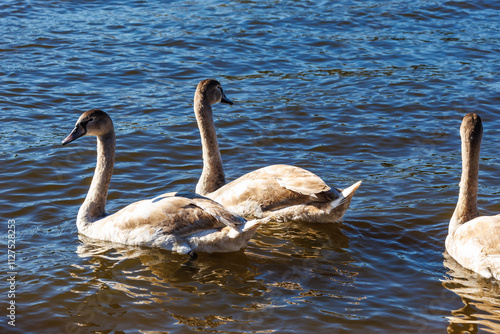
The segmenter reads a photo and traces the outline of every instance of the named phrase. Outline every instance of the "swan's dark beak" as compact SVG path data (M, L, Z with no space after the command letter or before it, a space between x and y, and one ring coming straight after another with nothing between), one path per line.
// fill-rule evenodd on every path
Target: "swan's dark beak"
M223 92L222 91L221 103L226 103L230 105L233 105L233 102L227 98Z
M77 124L70 134L62 141L62 145L65 145L73 141L86 134L86 130L81 124Z

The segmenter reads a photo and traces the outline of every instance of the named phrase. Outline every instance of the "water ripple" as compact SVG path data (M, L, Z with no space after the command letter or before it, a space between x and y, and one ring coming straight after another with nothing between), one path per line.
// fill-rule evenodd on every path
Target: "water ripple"
M0 147L3 168L0 177L3 195L0 199L4 220L15 219L18 230L19 290L16 305L30 313L30 322L19 315L18 324L24 333L161 331L182 332L309 332L316 327L335 333L368 331L375 333L437 332L494 331L498 329L498 301L491 283L477 280L443 260L444 238L457 195L460 171L459 126L464 113L479 112L485 125L481 156L479 204L483 213L497 213L500 194L495 186L500 164L495 139L498 135L498 4L487 1L355 2L209 1L202 4L191 1L89 1L55 2L7 0L0 5L1 106ZM271 224L261 229L245 250L231 254L201 255L197 262L187 263L183 256L167 252L79 240L75 224L76 213L88 189L95 162L95 139L86 138L62 148L61 143L82 111L99 107L112 115L117 135L116 163L107 206L111 213L134 201L168 191L192 191L201 172L201 147L191 103L198 81L208 77L218 78L235 104L213 106L228 181L268 164L289 163L312 170L332 185L342 188L363 179L342 225Z

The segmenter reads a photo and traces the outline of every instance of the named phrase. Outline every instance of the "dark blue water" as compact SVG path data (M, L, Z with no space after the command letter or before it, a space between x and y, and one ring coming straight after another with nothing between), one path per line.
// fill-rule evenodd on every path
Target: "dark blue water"
M2 242L1 331L25 333L318 333L500 333L500 303L498 284L480 279L443 255L448 222L456 203L461 166L459 128L462 117L469 112L479 113L484 123L478 205L484 215L500 213L498 131L500 7L496 2L430 1L205 1L4 1L0 6L0 125ZM87 138L63 148L59 143L68 134L82 111L101 107L112 116L117 134L117 159L108 199L108 212L114 212L128 203L169 191L193 191L201 170L201 147L191 103L197 83L204 78L217 78L235 104L214 106L221 151L229 181L264 165L286 163L309 169L340 189L362 178L363 182L341 224L271 223L260 230L243 251L229 254L201 254L197 261L185 266L186 257L165 251L119 246L82 239L75 229L76 214L88 188L95 163L95 139ZM8 262L9 225L15 225L15 261ZM15 302L15 327L8 324L11 301Z

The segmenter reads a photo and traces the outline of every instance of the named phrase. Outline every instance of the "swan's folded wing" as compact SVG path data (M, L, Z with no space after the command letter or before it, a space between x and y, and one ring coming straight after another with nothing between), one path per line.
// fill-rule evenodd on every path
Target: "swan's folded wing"
M237 210L247 211L252 212L270 210L274 210L288 206L318 202L328 203L341 197L340 191L331 188L315 174L301 168L287 165L272 165L251 172L227 184L216 191L208 195L211 198L229 208L239 207Z
M134 203L124 208L115 214L115 224L120 224L119 229L138 229L148 227L156 231L161 230L162 233L184 236L208 230L221 229L227 226L235 227L235 223L239 224L242 218L226 210L220 205L212 201L205 199L192 199L184 197L179 197L174 194L166 194L150 200L145 200Z
M159 197L160 198L165 196L170 197L170 196L181 197L192 201L192 203L188 201L187 203L196 205L197 206L218 219L219 221L223 223L227 226L234 228L238 225L243 225L247 222L245 219L235 213L230 211L225 208L220 204L208 198L201 195L195 193L183 192L173 192L171 193L167 193Z
M302 195L310 195L325 192L331 189L322 179L313 173L298 167L287 165L270 165L248 173L233 181L226 185L225 188L232 184L233 187L241 184L246 186L254 184L259 185L262 187L267 185L272 186L275 181L282 187Z
M274 178L280 186L303 195L312 195L328 191L330 188L323 180L313 173L299 167L284 165L274 165L265 167L257 171L264 177Z
M496 215L497 216L481 216L475 219L477 222L475 225L475 229L474 233L476 241L484 247L484 250L487 256L495 257L500 262L500 234L498 233L500 230L500 216ZM498 269L500 270L500 266Z
M500 254L500 234L498 234L498 230L500 230L500 216L479 216L463 224L455 231L454 236L455 244L460 245L466 244L467 242L471 242L484 251L489 250L491 254L497 253Z
M194 203L208 213L215 217L220 221L226 225L234 228L240 225L244 225L246 222L246 220L240 216L226 209L221 205L217 203L212 200L204 198L196 198L192 200Z
M453 243L447 246L447 251L460 263L465 267L477 272L486 277L492 276L500 279L500 234L497 233L500 229L500 216L480 216L466 223L458 228L453 235Z

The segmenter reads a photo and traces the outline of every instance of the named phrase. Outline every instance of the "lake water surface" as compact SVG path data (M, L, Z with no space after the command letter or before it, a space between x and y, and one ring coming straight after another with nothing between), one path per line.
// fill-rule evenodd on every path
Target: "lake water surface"
M483 119L484 131L481 155L479 206L482 214L500 213L499 104L500 5L493 1L186 1L80 1L4 0L0 6L0 155L2 279L0 333L500 333L500 287L461 268L443 252L448 223L456 202L461 168L459 127L464 114L476 111ZM199 254L198 260L186 265L186 257L166 251L122 246L87 240L77 234L75 220L95 167L95 138L85 138L62 148L61 143L83 111L100 107L112 116L117 134L117 156L107 207L111 213L129 203L169 191L193 191L201 170L200 139L191 105L196 84L204 78L217 78L234 105L215 105L214 112L228 181L260 167L283 162L314 171L331 185L342 188L364 180L341 224L272 223L261 228L243 251L227 254ZM15 225L15 262L7 262L8 225ZM8 323L10 301L15 301L15 328ZM15 296L9 297L10 288L15 287Z

